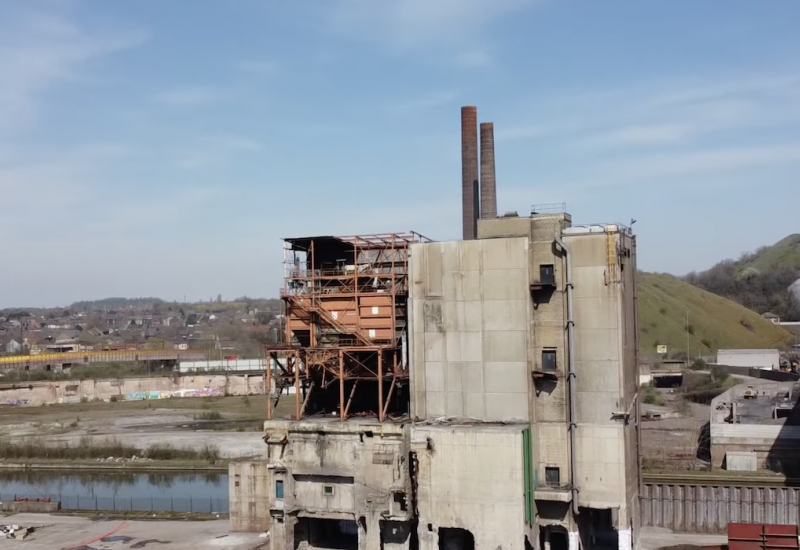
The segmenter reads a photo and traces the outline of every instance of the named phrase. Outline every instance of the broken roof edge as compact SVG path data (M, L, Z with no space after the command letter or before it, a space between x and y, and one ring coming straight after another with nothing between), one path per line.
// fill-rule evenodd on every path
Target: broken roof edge
M361 248L379 248L404 247L413 243L426 242L433 242L433 240L415 231L410 231L406 232L369 234L340 236L324 235L320 236L289 238L283 238L282 241L291 245L292 249L306 251L310 250L311 244L317 242L339 243L341 245L351 247L357 246Z

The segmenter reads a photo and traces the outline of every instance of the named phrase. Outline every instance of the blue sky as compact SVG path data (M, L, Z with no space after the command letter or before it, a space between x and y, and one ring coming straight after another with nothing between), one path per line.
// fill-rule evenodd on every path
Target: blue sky
M0 0L0 263L0 306L51 305L107 296L158 296L168 299L277 295L282 271L280 237L415 230L440 241L460 237L460 105L477 104L480 120L495 122L499 211L529 212L531 204L565 202L576 223L637 220L640 268L683 274L800 231L800 32L800 1L736 1L394 0L171 0Z

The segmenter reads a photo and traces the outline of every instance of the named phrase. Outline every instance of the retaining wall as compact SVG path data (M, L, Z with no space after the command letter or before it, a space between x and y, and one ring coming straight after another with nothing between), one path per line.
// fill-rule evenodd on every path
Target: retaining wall
M5 502L0 502L0 512L17 513L53 513L59 511L61 508L61 503L52 501L51 502L29 501L7 501Z
M800 524L800 487L752 487L685 485L665 485L645 484L640 499L643 526L667 528L679 532L726 534L728 522L796 525Z
M135 400L209 396L263 394L265 385L263 375L191 375L176 377L134 378L107 380L62 381L46 381L22 383L0 387L0 405L17 406L80 402L84 400Z

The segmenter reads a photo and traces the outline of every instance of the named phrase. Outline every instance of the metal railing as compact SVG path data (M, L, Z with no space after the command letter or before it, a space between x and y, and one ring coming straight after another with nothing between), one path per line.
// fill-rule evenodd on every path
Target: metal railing
M0 493L0 502L10 502L18 498L25 498L36 499L49 498L54 502L61 502L61 509L70 510L99 511L138 511L196 513L229 513L229 498L209 497L169 497L152 495L148 496L114 496L80 495L59 493L43 494L24 494Z

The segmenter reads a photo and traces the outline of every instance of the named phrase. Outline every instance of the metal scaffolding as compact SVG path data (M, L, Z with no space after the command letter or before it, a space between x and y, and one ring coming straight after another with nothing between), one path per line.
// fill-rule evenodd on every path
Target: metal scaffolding
M284 240L284 285L280 293L283 302L285 318L284 343L267 347L267 386L276 394L268 400L267 418L272 420L277 399L289 388L294 388L294 420L309 414L337 414L342 421L352 415L375 415L383 422L389 414L406 414L408 406L407 315L410 244L430 241L415 232L339 237L322 236Z

